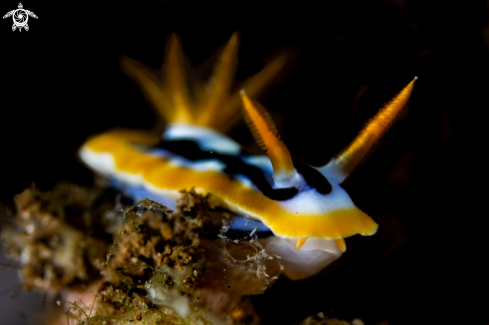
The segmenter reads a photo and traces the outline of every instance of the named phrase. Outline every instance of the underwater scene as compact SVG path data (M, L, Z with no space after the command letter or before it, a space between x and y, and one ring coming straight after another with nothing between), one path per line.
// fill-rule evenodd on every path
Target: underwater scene
M371 325L422 324L489 324L488 209L489 125L487 121L489 78L489 5L486 1L456 2L374 0L313 3L161 0L117 3L2 3L0 67L0 167L0 324L109 325L230 324Z

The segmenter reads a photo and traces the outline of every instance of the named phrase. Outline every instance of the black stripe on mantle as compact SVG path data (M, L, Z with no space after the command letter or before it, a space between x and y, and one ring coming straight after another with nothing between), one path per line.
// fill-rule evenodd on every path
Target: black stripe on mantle
M155 149L163 149L190 161L195 162L201 160L214 159L220 161L226 166L223 172L233 179L238 175L246 176L264 195L273 200L278 201L282 201L290 199L298 194L298 189L294 187L277 189L272 188L272 186L268 181L262 169L258 167L245 163L240 156L222 154L211 151L206 151L202 150L197 143L191 140L169 140L171 141L162 140L152 148ZM325 177L317 170L297 160L292 160L296 169L304 178L309 187L316 189L319 193L324 194L330 193L332 189L331 185ZM242 155L243 157L248 155Z

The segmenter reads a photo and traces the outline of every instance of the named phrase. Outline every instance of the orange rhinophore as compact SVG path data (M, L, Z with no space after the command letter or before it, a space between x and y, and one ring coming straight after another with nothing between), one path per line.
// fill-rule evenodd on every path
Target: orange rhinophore
M245 118L253 135L262 148L265 149L273 167L273 177L275 184L281 187L289 187L297 185L297 174L290 154L287 148L278 136L276 128L267 111L258 104L253 103L246 94L244 90L241 91L245 113Z
M347 148L333 158L324 170L327 173L334 174L338 181L343 181L358 164L372 146L388 129L406 104L412 92L417 77L415 77L403 90L380 110L363 129Z

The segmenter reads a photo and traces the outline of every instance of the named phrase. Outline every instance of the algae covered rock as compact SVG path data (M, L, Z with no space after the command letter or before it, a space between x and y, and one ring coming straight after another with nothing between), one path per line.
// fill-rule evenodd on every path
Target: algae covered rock
M193 191L183 191L175 211L171 211L161 204L145 199L131 206L115 192L101 188L85 188L64 182L50 192L41 192L33 186L15 197L16 212L10 220L10 224L1 231L8 256L20 262L20 274L25 288L49 292L62 308L63 313L55 324L123 324L133 322L144 324L259 324L259 319L247 295L263 293L280 274L282 268L276 256L268 254L253 236L243 239L230 239L225 236L227 219L231 218L229 212L212 206L210 198L198 195Z

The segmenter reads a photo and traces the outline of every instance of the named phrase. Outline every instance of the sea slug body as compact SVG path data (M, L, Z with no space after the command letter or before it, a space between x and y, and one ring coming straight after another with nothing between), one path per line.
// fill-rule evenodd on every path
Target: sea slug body
M416 77L390 102L377 113L347 148L338 154L324 167L314 168L292 158L286 146L279 138L274 124L266 110L253 100L277 74L286 62L285 56L277 57L256 74L241 85L241 91L230 91L237 62L238 36L234 34L225 48L208 84L196 84L192 90L188 87L178 38L174 34L170 39L166 60L164 87L138 62L125 58L122 62L124 71L136 80L149 100L169 124L161 139L140 131L112 130L90 138L80 149L80 157L89 167L112 180L112 184L136 199L147 197L170 207L180 195L180 190L195 188L197 193L210 194L217 205L226 208L239 216L230 223L231 228L241 231L257 231L282 256L286 274L294 280L315 274L342 254L346 249L344 238L357 234L373 236L378 226L369 216L356 207L341 185L375 142L388 128L405 105L412 91ZM256 140L266 152L266 156L247 155L236 142L221 133L232 125L240 115L243 106L245 118Z

